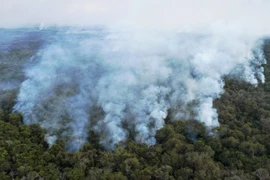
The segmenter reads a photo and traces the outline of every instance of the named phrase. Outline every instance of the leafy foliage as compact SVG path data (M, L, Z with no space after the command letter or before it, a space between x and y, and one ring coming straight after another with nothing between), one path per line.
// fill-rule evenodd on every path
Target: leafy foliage
M38 125L34 124L29 126L22 124L22 115L11 113L10 109L15 97L6 98L5 104L0 111L0 179L65 179L122 180L131 179L156 180L213 179L266 179L270 179L270 108L270 64L265 66L266 83L256 87L241 81L226 79L225 93L218 99L214 103L219 115L220 127L211 129L196 121L191 120L187 121L180 120L170 121L156 133L157 144L149 147L145 144L138 144L131 140L124 144L119 144L115 151L104 151L98 144L98 140L93 140L83 146L79 152L65 152L65 142L60 139L50 148L44 140L45 133ZM270 43L265 46L265 56L270 58ZM97 138L93 133L91 137Z

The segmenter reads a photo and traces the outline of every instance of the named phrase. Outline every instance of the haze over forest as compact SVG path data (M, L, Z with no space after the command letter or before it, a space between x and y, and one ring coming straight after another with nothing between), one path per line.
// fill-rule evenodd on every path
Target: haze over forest
M269 48L270 23L267 19L269 15L270 2L263 0L254 0L219 1L210 0L200 1L153 0L141 1L108 0L50 1L38 1L28 0L21 2L5 1L0 8L0 100L2 129L3 157L3 177L12 177L11 172L20 174L13 177L20 178L27 177L32 170L21 172L17 171L23 164L11 162L13 150L6 148L7 144L12 144L16 137L6 140L8 133L4 127L11 125L11 129L24 127L29 132L24 136L31 139L34 131L40 133L39 141L19 142L23 144L31 143L42 144L41 154L59 146L64 149L58 152L81 158L81 152L100 151L98 158L105 158L106 153L116 153L120 151L129 151L128 146L137 146L147 151L153 148L159 151L156 163L145 164L138 156L144 159L146 154L136 154L131 164L141 164L152 167L145 173L152 179L164 177L156 177L157 171L162 171L171 178L203 178L202 174L196 175L195 171L203 168L189 167L189 159L182 154L190 152L200 152L198 156L206 155L212 168L218 164L215 175L205 171L205 178L211 179L229 177L236 170L235 176L257 178L257 173L269 174L268 165L269 148L266 142L268 135L269 114L267 105L269 68L267 64ZM110 165L109 171L105 171L106 165L97 163L102 172L95 169L95 173L103 173L104 177L111 176L131 179L135 177L136 172L128 172L120 163L115 165ZM70 162L68 166L55 161L56 151L51 164L60 168L56 174L70 178L76 163ZM161 153L166 151L171 144L184 162L180 164L169 163ZM243 157L236 167L231 165L234 160L224 161L226 151L230 157L242 156L234 152L243 152ZM89 168L85 168L84 172L78 172L82 177L91 175ZM45 177L39 169L35 169L36 176ZM177 150L189 145L193 147L189 150ZM201 143L207 149L199 149L197 143ZM250 157L251 161L247 162L244 156ZM185 167L193 169L192 175ZM233 131L244 133L243 137ZM249 98L244 101L243 94ZM169 165L172 170L165 170ZM244 163L250 164L243 168ZM194 153L189 158L195 157Z

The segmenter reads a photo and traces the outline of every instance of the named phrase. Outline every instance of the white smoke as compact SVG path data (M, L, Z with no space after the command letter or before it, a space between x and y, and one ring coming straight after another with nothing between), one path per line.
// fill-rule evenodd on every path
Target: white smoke
M264 80L262 64L266 63L262 50L262 42L253 36L245 36L237 34L213 33L189 33L165 31L161 32L153 31L110 31L103 29L74 29L61 30L53 36L54 41L41 48L36 55L32 57L25 68L26 80L22 83L16 104L14 109L22 113L26 124L38 123L47 130L47 140L51 145L59 136L66 139L70 150L78 150L83 143L87 140L90 129L100 135L100 142L105 148L113 149L115 144L127 140L130 136L140 143L155 144L155 134L157 130L163 127L169 110L173 112L172 119L188 119L193 118L212 127L219 126L217 112L213 105L213 100L222 94L224 83L223 78L228 75L242 79L256 85ZM101 109L102 112L98 116L94 109Z
M235 32L256 34L263 35L270 32L270 28L268 19L269 15L270 1L266 0L175 0L86 0L41 0L43 1L29 0L20 1L16 0L6 0L1 2L0 11L0 27L18 27L27 25L40 24L43 28L50 25L79 25L83 26L96 25L106 25L112 27L130 28L171 29L175 28L183 30L194 30L195 27L199 30L206 27L215 26L216 30L224 32L228 29ZM222 22L222 27L217 25Z

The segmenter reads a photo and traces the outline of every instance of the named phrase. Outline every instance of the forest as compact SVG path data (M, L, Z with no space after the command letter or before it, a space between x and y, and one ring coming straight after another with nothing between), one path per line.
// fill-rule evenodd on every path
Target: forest
M220 98L215 100L214 105L218 111L220 127L210 128L195 120L170 120L169 115L166 121L166 125L156 133L157 144L151 146L137 143L131 139L126 142L120 142L115 150L105 150L99 143L99 137L93 132L89 132L89 141L77 152L67 152L64 139L58 139L51 148L44 139L46 131L37 124L24 125L22 115L12 111L16 98L17 90L1 90L0 95L0 180L18 179L27 180L36 180L40 179L49 180L59 179L76 180L84 179L95 180L178 180L194 179L199 180L216 180L220 179L233 180L265 180L270 179L270 80L270 64L266 64L264 73L266 78L266 82L256 87L248 83L238 80L234 80L229 77L225 77L225 91ZM21 56L27 57L31 52L15 50L8 56L15 58ZM264 54L269 63L270 57L270 40L265 40ZM20 63L11 68L21 68ZM7 67L1 66L2 70L9 71Z

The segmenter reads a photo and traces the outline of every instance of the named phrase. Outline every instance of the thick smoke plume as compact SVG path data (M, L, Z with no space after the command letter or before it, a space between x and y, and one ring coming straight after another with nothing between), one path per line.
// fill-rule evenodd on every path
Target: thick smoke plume
M266 63L261 47L263 42L254 37L235 34L216 33L196 33L192 32L186 33L181 32L133 31L126 32L105 30L104 28L91 28L87 29L71 28L64 29L59 28L55 33L48 33L49 30L41 30L51 35L49 39L27 63L24 68L25 80L21 85L16 104L14 110L22 112L25 124L38 123L47 130L46 140L52 145L58 136L67 139L69 150L78 150L89 137L89 130L93 131L100 136L100 142L106 149L113 149L115 144L124 141L131 137L140 143L155 144L155 134L157 130L163 127L168 111L172 112L172 120L187 119L195 119L202 122L207 126L213 127L218 126L218 115L216 110L213 106L213 100L223 94L224 76L235 77L250 82L256 86L260 82L264 82L264 78L262 64Z
M228 0L224 1L208 0L201 1L193 0L88 0L53 0L41 1L27 0L23 1L10 0L1 3L0 12L0 27L35 27L39 24L39 30L27 29L16 30L0 29L0 72L3 74L0 79L0 93L5 90L19 88L19 92L14 110L23 113L25 124L38 123L47 130L46 140L52 145L59 136L67 140L69 150L78 150L89 137L89 131L93 131L99 135L101 144L108 149L113 149L115 144L130 138L142 143L155 144L155 132L162 127L169 112L170 119L174 120L185 119L195 119L202 122L207 126L213 127L218 126L218 115L216 110L213 106L213 100L223 93L224 80L226 76L244 80L251 83L255 86L264 81L262 64L266 64L261 47L263 42L260 38L270 34L269 15L270 1L262 0ZM14 41L21 41L11 45L16 49L18 45L22 46L23 51L16 51L6 45ZM26 39L27 48L22 41L22 37Z

